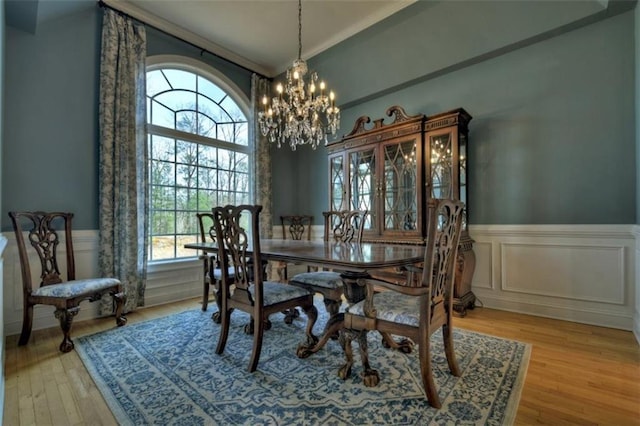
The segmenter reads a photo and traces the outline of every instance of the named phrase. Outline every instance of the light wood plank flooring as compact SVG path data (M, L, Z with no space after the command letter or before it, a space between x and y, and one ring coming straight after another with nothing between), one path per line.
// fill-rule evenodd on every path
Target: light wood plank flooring
M454 326L479 332L527 342L533 344L531 358L516 420L516 424L585 425L640 425L640 349L631 332L536 317L484 308L476 308L465 318L457 318ZM8 336L6 347L4 425L113 425L116 421L76 353L60 354L57 348L61 339L59 328L34 331L28 346L17 347L17 336ZM198 300L194 299L167 305L142 309L128 315L129 324L199 307ZM74 323L72 337L98 332L115 326L113 318L108 318Z

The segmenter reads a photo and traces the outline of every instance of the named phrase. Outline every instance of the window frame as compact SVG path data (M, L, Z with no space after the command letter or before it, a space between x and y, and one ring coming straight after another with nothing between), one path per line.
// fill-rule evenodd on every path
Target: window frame
M249 202L253 202L255 195L255 148L251 130L252 123L250 109L250 101L246 94L232 81L226 76L211 66L195 59L178 55L156 55L147 57L145 73L168 68L190 72L210 81L227 94L235 103L247 119L247 145L241 145L180 130L165 127L145 122L145 136L147 144L150 135L197 143L247 155L249 168L248 172L249 186L248 190ZM147 264L151 266L158 266L164 264L193 261L198 255L197 251L193 251L193 256L168 258L154 260L147 257ZM151 200L151 181L147 185L147 191L149 195L149 204ZM151 220L151 206L149 206L148 220ZM174 229L174 236L185 235L179 233ZM152 244L150 233L149 238L149 248ZM194 235L199 239L199 233ZM179 211L174 208L174 213Z

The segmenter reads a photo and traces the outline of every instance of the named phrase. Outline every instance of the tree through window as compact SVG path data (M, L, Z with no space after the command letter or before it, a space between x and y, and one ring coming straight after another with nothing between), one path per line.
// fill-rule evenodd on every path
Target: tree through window
M250 203L250 185L252 174L253 155L249 144L247 119L238 102L212 78L189 67L166 66L156 65L147 69L147 130L149 162L149 241L149 261L166 260L193 256L195 252L183 248L184 244L197 241L199 237L196 213L209 210L217 205Z

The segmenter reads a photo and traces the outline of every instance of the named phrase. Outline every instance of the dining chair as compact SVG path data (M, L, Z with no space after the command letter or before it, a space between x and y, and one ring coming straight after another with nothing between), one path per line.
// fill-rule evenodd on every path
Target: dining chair
M321 270L317 271L297 274L289 280L289 284L312 290L323 295L323 300L327 311L331 317L336 316L342 303L343 287L343 282L339 271ZM368 210L346 210L338 211L332 210L323 212L324 222L324 241L331 241L345 243L360 243L363 235L365 219L368 213Z
M220 267L220 263L216 255L211 253L204 253L199 257L203 262L203 288L202 311L206 311L208 307L208 303L210 295L210 286L214 287L216 302L220 297L220 284L222 277L222 273ZM207 212L202 213L196 213L198 221L200 237L200 242L216 242L215 235L214 217L213 213ZM220 316L219 311L213 313L212 318L216 323L220 323ZM232 266L229 272L230 279L233 279L235 272Z
M313 220L313 216L309 215L281 215L280 217L282 230L282 239L285 240L311 240L311 232ZM285 282L288 280L288 276L287 263L283 261L279 261L276 267L277 273L280 281Z
M251 315L251 321L245 328L245 332L253 333L253 347L248 369L251 373L256 370L260 356L265 326L270 314L301 306L307 317L306 334L307 342L312 344L318 341L312 330L318 314L313 302L313 291L283 283L265 280L260 249L259 224L259 214L263 207L259 205L228 205L223 207L212 208L218 248L218 255L222 274L220 306L221 318L221 330L216 350L216 354L223 354L226 344L230 326L230 318L233 308L243 311ZM233 278L229 274L230 268L234 268L235 274Z
M345 352L346 364L339 370L339 376L344 379L350 376L353 360L351 340L358 339L364 371L364 383L368 386L376 386L379 380L378 372L370 367L366 352L367 331L376 330L381 333L386 346L408 353L412 350L414 343L418 345L421 380L429 403L436 408L440 408L441 404L432 373L430 336L441 327L445 353L450 371L454 376L459 376L460 372L455 355L453 338L452 305L453 284L456 272L457 252L462 226L464 204L457 200L447 200L429 199L428 206L427 238L422 268L410 267L407 280L403 285L376 279L364 279L358 282L366 286L366 299L349 307L345 313L343 335L340 340ZM390 335L407 337L396 342Z
M61 212L26 211L22 212L10 211L9 215L14 229L22 276L23 316L22 328L18 344L26 345L30 337L33 323L33 309L35 305L50 305L55 307L54 315L58 320L63 333L63 339L59 346L59 351L67 353L75 348L70 336L73 318L78 314L80 301L88 300L92 302L100 299L105 293L113 296L115 316L117 327L127 323L123 311L125 297L122 284L118 279L105 277L76 279L75 272L75 261L72 234L72 223L73 213ZM34 285L30 261L36 258L40 266L39 285ZM64 261L59 263L58 251L61 240L59 232L64 234ZM66 268L66 280L62 279L64 268ZM25 242L24 232L28 232L27 237L29 244Z

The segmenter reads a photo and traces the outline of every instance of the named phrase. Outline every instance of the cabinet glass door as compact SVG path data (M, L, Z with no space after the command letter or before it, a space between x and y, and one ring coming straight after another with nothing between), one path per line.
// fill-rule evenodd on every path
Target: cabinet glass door
M384 194L383 199L384 207L383 211L384 217L383 222L384 230L405 231L414 231L418 229L418 213L416 144L415 140L384 146Z
M442 134L436 135L429 137L430 157L430 170L431 192L430 197L448 199L457 198L457 194L454 193L455 176L453 170L453 157L454 151L452 134L450 132Z
M459 198L464 204L463 225L463 229L466 230L467 228L467 202L468 204L467 195L467 135L462 132L459 136L459 187L460 191Z
M342 154L329 158L330 168L329 172L330 180L330 210L340 211L341 210L347 209L344 198L346 193L345 180L344 157Z
M371 230L377 222L376 211L376 195L379 190L379 184L376 178L376 161L374 149L358 151L349 153L350 181L350 209L355 210L368 210L369 213L365 221L365 229Z

